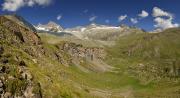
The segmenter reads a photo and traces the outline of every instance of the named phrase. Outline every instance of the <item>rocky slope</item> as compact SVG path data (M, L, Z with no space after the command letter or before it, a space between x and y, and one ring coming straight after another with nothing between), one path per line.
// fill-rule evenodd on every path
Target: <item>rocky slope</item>
M36 81L33 79L33 75L31 73L28 69L27 65L26 60L22 55L21 53L21 49L30 53L34 54L35 52L31 49L32 47L40 45L40 39L36 33L35 29L31 29L34 28L30 25L20 17L15 15L3 15L5 16L0 16L0 62L0 94L1 98L21 97L24 98L40 98L42 97L40 84ZM37 49L39 48L35 48L33 49Z
M74 65L78 67L83 71L88 72L88 71L103 72L111 71L112 69L112 67L111 67L104 62L103 60L105 59L106 53L104 49L103 48L89 47L85 47L79 44L66 42L62 42L62 43L55 46L61 51L63 51L63 53L67 53L69 55L70 59L70 63L68 64L64 64L61 62L63 65ZM62 57L57 54L56 53L57 57L64 58Z

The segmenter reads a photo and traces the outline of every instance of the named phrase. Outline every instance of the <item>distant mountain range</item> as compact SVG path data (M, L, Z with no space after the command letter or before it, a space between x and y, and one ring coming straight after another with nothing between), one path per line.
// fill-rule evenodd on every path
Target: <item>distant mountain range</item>
M134 32L136 33L140 33L144 32L144 31L138 28L126 26L127 25L116 26L102 25L93 23L86 26L76 26L78 27L64 29L59 25L51 21L49 23L44 25L40 24L37 26L36 27L37 30L41 32L49 33L57 35L72 35L80 39L95 40L108 41L112 41L116 40L119 36L122 36L127 35Z

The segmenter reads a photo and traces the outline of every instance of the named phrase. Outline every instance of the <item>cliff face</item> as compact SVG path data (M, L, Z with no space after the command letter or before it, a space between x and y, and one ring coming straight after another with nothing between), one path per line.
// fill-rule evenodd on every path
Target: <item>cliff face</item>
M27 57L23 56L25 54L25 50L29 50L29 52L32 48L37 50L38 46L36 47L35 45L40 45L40 41L41 42L39 37L36 33L35 29L33 29L27 25L25 25L24 21L20 20L21 18L17 16L6 15L4 16L0 16L0 97L3 98L12 98L16 97L21 98L40 98L42 97L41 93L40 84L34 80L33 76L28 67ZM34 50L30 52L34 53Z
M59 47L61 50L65 51L69 54L74 58L84 59L82 58L86 59L84 60L93 61L95 59L104 59L105 55L106 55L104 49L102 48L96 48L84 47L81 45L80 45L73 43L63 43L63 45Z
M74 65L80 68L81 70L86 72L91 71L101 72L110 71L111 69L111 67L104 62L102 61L105 59L106 53L104 49L102 48L89 47L85 47L81 45L73 43L67 42L63 42L60 44L56 45L56 46L60 52L61 50L62 52L67 54L69 56L69 60L65 60L70 62L63 65ZM56 55L62 58L64 58L58 55L58 54ZM60 61L66 61L64 60L60 59L62 60Z

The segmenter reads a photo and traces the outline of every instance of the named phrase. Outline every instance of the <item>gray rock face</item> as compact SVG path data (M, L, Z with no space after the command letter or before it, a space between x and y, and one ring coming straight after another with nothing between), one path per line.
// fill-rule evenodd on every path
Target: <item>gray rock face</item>
M111 67L104 62L103 60L105 59L106 53L104 49L102 48L89 47L85 47L81 45L69 42L63 42L60 44L56 45L56 46L60 52L61 51L62 53L66 53L64 55L68 56L68 59L64 60L64 58L62 54L60 53L56 53L58 60L64 65L74 65L84 72L94 71L95 72L104 72L111 71L112 69L112 67Z
M103 49L104 48L96 48L84 47L81 45L80 45L73 43L64 43L63 45L59 47L61 50L65 51L69 54L74 58L84 59L89 61L93 61L95 59L104 59L106 54L105 53Z

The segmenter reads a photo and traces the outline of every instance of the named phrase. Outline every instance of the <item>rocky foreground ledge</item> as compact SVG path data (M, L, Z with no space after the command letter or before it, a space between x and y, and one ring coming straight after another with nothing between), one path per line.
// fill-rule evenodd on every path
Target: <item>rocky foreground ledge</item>
M24 51L34 54L33 50L34 48L36 52L37 46L38 48L41 42L40 39L32 25L31 25L27 22L21 17L16 15L2 15L4 16L0 16L0 94L1 98L41 98L42 96L40 83L36 82L33 77L33 76L29 70L28 71L28 66L26 60L25 62L26 58L23 55ZM36 53L34 56L37 55Z

